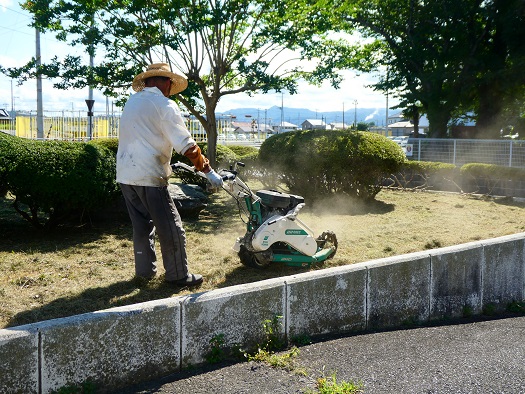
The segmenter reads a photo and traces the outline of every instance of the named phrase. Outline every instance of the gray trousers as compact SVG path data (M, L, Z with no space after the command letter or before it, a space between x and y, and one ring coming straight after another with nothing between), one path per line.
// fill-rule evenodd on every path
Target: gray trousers
M120 184L132 224L133 230L133 239L136 275L149 278L155 276L157 271L155 245L155 234L157 234L160 245L166 280L170 281L184 278L188 274L185 233L180 216L166 186L162 187L132 186L132 185Z

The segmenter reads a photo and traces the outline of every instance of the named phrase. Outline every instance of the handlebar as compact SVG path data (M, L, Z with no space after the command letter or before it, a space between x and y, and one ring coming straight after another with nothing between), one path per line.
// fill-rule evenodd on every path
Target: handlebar
M184 163L180 162L176 162L176 163L171 164L172 170L176 170L180 169L187 172L193 173L201 177L206 178L206 174L200 171L198 171L193 167ZM234 180L236 177L236 173L231 171L223 170L219 170L218 172L224 181L229 180Z

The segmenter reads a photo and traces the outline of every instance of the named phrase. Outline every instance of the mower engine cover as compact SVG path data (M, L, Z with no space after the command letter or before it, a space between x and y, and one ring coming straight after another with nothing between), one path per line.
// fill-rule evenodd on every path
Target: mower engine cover
M261 199L261 203L267 207L276 208L293 208L299 204L304 202L304 198L300 196L291 194L283 193L273 190L260 190L255 193Z

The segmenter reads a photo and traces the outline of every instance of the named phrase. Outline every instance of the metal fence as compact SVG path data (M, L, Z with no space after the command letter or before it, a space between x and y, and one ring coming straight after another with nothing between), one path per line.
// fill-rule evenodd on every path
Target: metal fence
M121 112L95 112L91 123L86 111L44 111L43 122L43 139L48 140L66 140L83 141L91 139L110 138L118 138ZM220 117L217 121L218 142L227 145L235 144L259 146L265 138L267 134L259 133L234 132L231 117L224 118ZM1 119L0 124L0 130L9 134L30 139L38 139L37 124L37 115L36 111L17 113L16 117L11 119ZM207 142L207 134L199 121L192 116L185 116L186 125L196 142Z
M412 160L451 163L457 166L474 162L521 168L525 168L525 140L490 140L468 139L441 139L421 138L419 139L409 139L405 148L408 159ZM89 119L84 111L72 111L50 112L44 111L44 139L71 140L83 140L103 138L118 138L120 112L96 112L92 118L91 137L89 131ZM233 133L231 118L220 119L217 121L218 143L226 145L242 145L259 146L266 139L266 134L248 133ZM16 119L4 120L0 124L0 130L24 138L37 139L37 117L36 112L18 113ZM186 117L186 124L194 139L199 142L207 142L207 136L201 124L194 117Z
M409 139L406 148L407 158L411 160L450 163L459 166L468 163L479 163L492 164L511 167L525 168L525 141L521 140L490 140L468 139L439 139L421 138L419 139Z
M89 120L90 120L85 111L66 111L54 112L44 111L43 118L43 138L47 140L82 140L104 138L117 138L120 118L120 113L111 112L103 113L97 113L93 116L91 126ZM37 113L32 111L24 113L17 113L15 119L4 120L0 126L2 131L14 135L24 138L33 139L38 139L37 126Z

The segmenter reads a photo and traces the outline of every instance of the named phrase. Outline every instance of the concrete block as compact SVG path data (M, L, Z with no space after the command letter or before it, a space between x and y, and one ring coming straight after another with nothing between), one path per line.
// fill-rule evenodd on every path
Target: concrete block
M368 264L369 275L368 288L368 329L374 329L395 327L428 321L430 311L430 255L426 253L416 253L382 259Z
M238 346L249 349L258 344L266 344L266 338L263 324L265 320L270 320L277 316L284 316L285 310L285 289L283 277L247 284L239 285L190 296L182 303L182 340L181 347L183 367L204 363L212 348L210 341L221 334L224 341L223 345L225 349L233 349ZM284 323L278 329L280 336L284 337Z
M366 265L361 263L352 265L310 272L285 278L287 286L287 329L288 339L292 341L295 337L304 336L313 337L328 334L334 334L366 330L366 295L367 273Z
M49 393L67 385L78 385L89 380L100 391L116 388L166 375L180 369L180 298L170 298L122 307L60 319L52 320L39 324L42 352L41 361L42 393Z
M482 267L484 262L483 245L480 241L438 249L430 251L431 259L431 287L430 320L453 318L473 314L480 314L482 310Z
M483 241L484 249L485 263L483 267L483 306L493 305L495 311L500 312L505 310L508 304L513 301L521 301L525 299L525 293L524 289L525 285L525 241L522 234L509 236Z
M15 393L26 394L39 392L38 351L38 332L28 326L4 329L0 329L0 393L6 394Z

